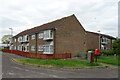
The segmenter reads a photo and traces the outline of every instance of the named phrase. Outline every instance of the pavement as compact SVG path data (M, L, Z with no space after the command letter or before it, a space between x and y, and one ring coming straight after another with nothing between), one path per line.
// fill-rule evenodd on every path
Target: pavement
M15 55L16 54L2 53L1 51L2 55L2 75L3 73L2 77L5 78L118 78L118 69L107 68L103 68L87 69L62 69L46 68L33 66L31 65L32 66L26 65L21 65L12 61L11 59L15 58L24 59L30 59L28 58L27 58Z

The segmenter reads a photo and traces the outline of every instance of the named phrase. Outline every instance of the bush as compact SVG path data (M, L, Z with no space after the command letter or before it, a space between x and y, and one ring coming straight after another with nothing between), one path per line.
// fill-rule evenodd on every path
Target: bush
M77 55L74 56L76 57L81 57L81 54L77 54Z
M113 42L113 50L115 54L120 55L120 39L116 40Z
M112 50L100 50L100 53L103 55L114 55L114 51Z
M95 49L88 49L88 51L95 51Z

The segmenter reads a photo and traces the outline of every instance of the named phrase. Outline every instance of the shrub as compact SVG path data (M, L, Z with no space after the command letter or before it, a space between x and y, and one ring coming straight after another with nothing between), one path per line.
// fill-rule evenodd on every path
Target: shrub
M95 49L88 49L88 51L95 51Z
M115 54L120 55L120 39L116 40L113 42L113 50Z
M81 57L81 54L77 54L77 55L74 56L76 57Z
M104 55L114 55L114 51L112 50L100 50L100 53Z

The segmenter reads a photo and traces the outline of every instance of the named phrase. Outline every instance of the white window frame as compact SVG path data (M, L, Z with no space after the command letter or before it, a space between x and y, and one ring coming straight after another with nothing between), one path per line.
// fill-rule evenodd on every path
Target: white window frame
M23 40L24 42L29 41L29 39L28 35L24 35L23 38ZM28 40L27 39L28 37Z
M108 42L108 38L104 37L102 37L101 42L102 43L107 44Z
M52 39L53 39L53 31L51 30L45 30L44 32L44 36L43 40ZM52 34L51 35L51 33L52 33Z
M35 51L35 46L31 46L31 51Z
M35 34L31 36L32 41L34 39L35 39Z
M18 47L18 50L22 51L22 46L20 44Z
M19 42L22 42L23 40L21 35L18 39Z
M38 46L38 51L43 51L44 50L44 46L43 45L39 45L41 46Z
M16 50L16 46L14 46L14 50Z
M38 35L39 38L43 38L44 36L44 32L40 32Z
M13 50L13 47L15 46L11 45L10 48L10 50Z
M14 40L15 43L17 41L15 37Z
M53 54L53 45L44 45L44 52L42 53L47 54ZM52 49L51 50L51 48L52 48Z
M29 43L24 46L25 47L25 51L28 52L29 50Z

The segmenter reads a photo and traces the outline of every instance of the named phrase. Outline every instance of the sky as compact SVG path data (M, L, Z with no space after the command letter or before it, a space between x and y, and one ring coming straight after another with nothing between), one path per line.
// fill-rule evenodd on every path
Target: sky
M119 0L0 0L0 38L4 35L11 34L11 30L8 28L13 28L13 35L15 35L24 30L28 29L53 21L59 19L63 17L69 16L73 14L75 14L75 15L79 21L83 26L85 30L89 31L96 32L100 30L100 34L101 33L109 35L116 37L118 37L118 4Z

